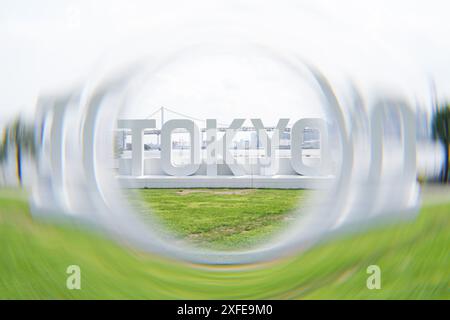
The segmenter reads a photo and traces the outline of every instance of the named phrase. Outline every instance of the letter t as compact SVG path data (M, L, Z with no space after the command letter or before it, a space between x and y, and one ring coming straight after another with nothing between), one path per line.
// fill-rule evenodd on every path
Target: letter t
M118 120L118 128L123 129L131 129L132 137L132 176L140 176L144 175L144 145L143 141L144 129L156 127L156 120L152 119L131 119L127 120Z

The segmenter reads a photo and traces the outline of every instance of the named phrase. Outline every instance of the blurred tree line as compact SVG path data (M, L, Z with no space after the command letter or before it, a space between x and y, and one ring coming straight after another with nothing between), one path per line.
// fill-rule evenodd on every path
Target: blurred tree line
M450 136L450 103L449 102L442 104L438 105L435 113L432 120L432 135L435 140L439 140L443 145L445 151L444 162L441 173L439 178L440 182L445 183L449 183L449 158Z
M25 154L31 157L34 157L36 153L36 141L34 131L32 126L28 126L21 118L16 118L11 124L6 126L3 130L0 142L0 167L12 156L14 156L16 164L17 174L17 179L21 185L22 180L22 173L23 157Z

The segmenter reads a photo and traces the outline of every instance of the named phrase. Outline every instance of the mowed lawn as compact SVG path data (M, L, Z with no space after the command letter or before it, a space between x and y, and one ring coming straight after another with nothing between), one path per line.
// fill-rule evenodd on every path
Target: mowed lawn
M0 190L0 299L8 299L223 299L420 299L450 299L450 202L424 206L417 219L384 227L380 226L359 234L344 235L327 240L307 251L288 258L264 264L239 266L198 266L160 257L121 245L94 232L68 225L37 221L31 217L25 197L20 192ZM81 290L68 290L66 286L67 268L71 265L78 265L81 269ZM366 287L367 267L374 264L381 268L381 290L370 290Z
M187 240L196 245L218 249L242 249L256 245L274 235L297 216L302 210L294 211L305 204L313 191L309 190L281 190L259 189L141 189L133 191L131 196L133 204L144 217L151 215L156 216L165 229L180 239Z

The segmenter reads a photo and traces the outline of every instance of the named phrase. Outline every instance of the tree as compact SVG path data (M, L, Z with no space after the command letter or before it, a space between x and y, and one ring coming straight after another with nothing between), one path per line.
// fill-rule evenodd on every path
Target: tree
M445 183L449 183L449 158L450 136L450 103L446 103L438 106L438 109L434 116L432 124L433 139L441 141L444 147L445 152L443 169L441 176L441 182Z
M20 118L16 118L10 125L4 126L3 135L0 140L0 165L10 157L14 156L10 151L15 149L15 159L16 161L17 175L20 185L22 182L22 173L23 157L26 153L29 157L34 158L36 151L34 128L25 124L25 122Z
M7 156L7 132L8 131L4 130L0 141L0 164L6 160Z

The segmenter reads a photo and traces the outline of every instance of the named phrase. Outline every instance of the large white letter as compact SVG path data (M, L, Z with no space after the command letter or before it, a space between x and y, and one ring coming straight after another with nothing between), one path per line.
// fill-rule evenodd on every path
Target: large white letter
M417 181L416 144L416 123L415 115L407 103L401 100L389 100L380 101L374 105L370 120L371 130L371 157L369 173L369 180L372 185L376 186L380 185L380 177L383 170L383 157L386 157L383 143L385 143L384 133L386 120L390 112L399 112L400 120L399 126L401 139L400 145L393 151L403 155L402 167L398 167L398 171L395 180L395 197L389 198L391 207L399 206L397 210L401 210L404 206L409 204L415 191ZM382 194L379 188L376 192L372 192L371 200L375 203L380 202L378 197ZM398 155L394 153L388 156L395 159Z
M238 129L242 127L242 126L246 119L234 119L228 129L226 129L225 133L222 139L223 147L223 151L222 155L224 163L228 165L228 166L235 176L240 176L245 175L244 169L239 165L237 163L233 156L229 151L229 148L231 144L232 140L236 134Z
M320 175L328 173L329 169L329 154L328 135L327 124L323 119L317 118L306 118L297 121L292 127L291 136L291 164L293 168L298 174L305 175ZM317 128L320 132L320 162L319 166L308 166L303 163L302 153L303 153L302 145L304 133L304 129L307 128Z
M199 128L197 126L192 120L186 120L176 119L167 121L163 126L161 132L161 162L163 171L172 176L185 176L194 174L198 169L200 165L200 154L201 140ZM191 162L189 165L181 166L174 166L172 163L172 138L171 140L172 131L179 128L186 129L190 135L191 145Z
M214 119L207 119L206 122L206 172L207 176L217 176L217 148L218 150L217 141L217 121Z
M144 129L156 127L156 121L153 119L139 119L135 120L129 119L131 120L118 120L118 128L125 129L131 129L132 135L132 176L142 176L144 173L144 146L143 139Z
M269 138L262 122L260 119L251 119L252 124L255 128L257 136L259 141L262 141L263 146L265 150L265 157L264 161L259 160L260 170L260 175L275 175L279 168L279 160L276 154L276 149L278 149L280 140L280 136L285 130L289 122L289 119L280 119L277 124L276 128L273 133L272 139Z
M245 171L237 162L229 151L229 148L235 135L237 130L242 126L246 119L234 119L230 126L226 130L221 140L217 140L216 120L208 119L207 122L207 175L213 176L217 175L217 164L219 155L222 155L222 163L227 165L235 176L245 175Z

